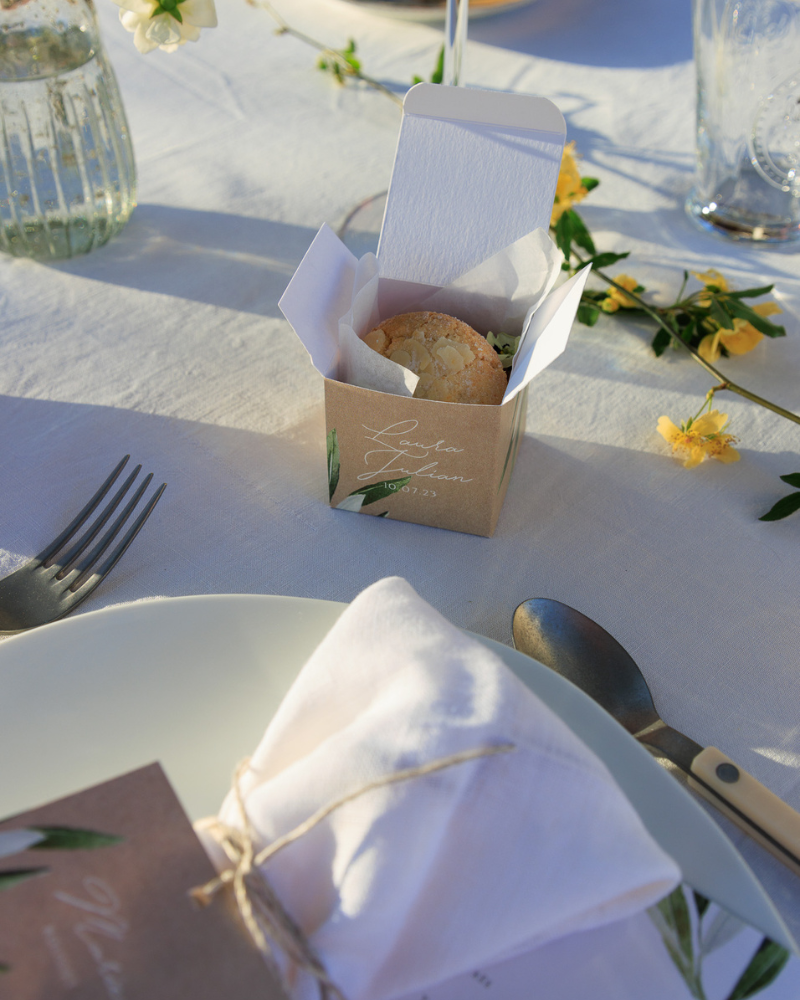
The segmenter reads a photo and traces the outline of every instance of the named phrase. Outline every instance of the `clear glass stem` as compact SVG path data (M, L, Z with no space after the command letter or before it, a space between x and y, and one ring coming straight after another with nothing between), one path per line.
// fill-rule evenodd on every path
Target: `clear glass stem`
M450 86L461 86L463 59L468 30L469 0L447 0L445 31L445 43L443 83Z

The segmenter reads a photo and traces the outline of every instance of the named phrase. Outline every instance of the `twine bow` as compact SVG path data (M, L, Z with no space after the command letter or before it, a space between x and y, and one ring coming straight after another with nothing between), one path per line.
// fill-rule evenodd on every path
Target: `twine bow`
M205 829L220 844L232 866L204 885L191 890L190 895L199 905L208 906L219 891L230 884L241 917L256 946L288 988L278 966L273 945L282 951L293 970L304 970L316 978L321 1000L347 1000L331 978L302 930L292 919L272 888L261 867L280 850L301 837L338 808L374 789L429 774L470 760L514 751L514 744L502 744L496 746L478 747L440 758L419 766L397 771L374 780L332 801L319 809L306 820L256 853L255 846L256 834L245 808L240 781L249 765L249 758L242 761L236 769L232 786L241 826L233 827L214 819Z

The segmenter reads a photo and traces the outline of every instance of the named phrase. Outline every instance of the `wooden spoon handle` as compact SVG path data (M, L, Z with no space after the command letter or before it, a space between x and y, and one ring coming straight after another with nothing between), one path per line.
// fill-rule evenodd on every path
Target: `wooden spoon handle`
M756 779L739 767L717 748L708 747L694 758L688 782L691 787L800 876L800 814L793 809ZM715 792L727 801L722 802ZM699 781L692 780L694 774Z

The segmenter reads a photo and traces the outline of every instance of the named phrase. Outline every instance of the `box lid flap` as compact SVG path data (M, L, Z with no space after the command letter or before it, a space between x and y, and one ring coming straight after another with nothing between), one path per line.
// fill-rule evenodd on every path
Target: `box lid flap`
M308 351L315 367L326 377L336 378L339 354L339 319L350 308L354 280L358 263L355 257L344 245L329 226L324 224L310 246L279 302L279 306Z
M378 252L382 276L443 285L538 227L548 229L566 132L563 116L551 101L534 96L419 83L407 93Z

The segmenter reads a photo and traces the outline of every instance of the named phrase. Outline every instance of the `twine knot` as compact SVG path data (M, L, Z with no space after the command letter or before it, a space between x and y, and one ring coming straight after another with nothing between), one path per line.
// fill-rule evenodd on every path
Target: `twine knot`
M446 756L422 765L391 773L366 784L322 807L306 820L256 853L256 833L245 808L241 785L242 778L249 766L249 759L243 760L236 769L232 786L241 826L231 826L216 819L204 822L204 828L222 848L231 866L204 885L193 888L189 894L196 905L206 908L223 888L230 886L241 918L258 949L289 992L288 984L277 962L275 947L282 952L293 971L304 971L316 978L321 1000L347 1000L332 979L304 933L287 912L262 870L262 866L281 849L298 839L342 805L376 788L422 776L466 761L513 751L515 745L508 743L495 746L479 747Z

